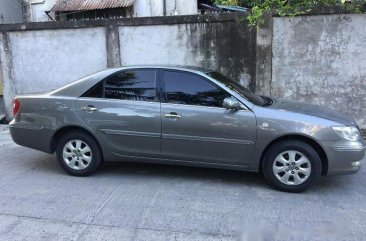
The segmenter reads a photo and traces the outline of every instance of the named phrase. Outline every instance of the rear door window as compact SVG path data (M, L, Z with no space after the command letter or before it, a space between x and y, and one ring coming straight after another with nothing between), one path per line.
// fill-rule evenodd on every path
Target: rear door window
M153 69L151 70L133 70L121 71L113 74L94 86L85 93L83 97L99 98L118 99L124 100L147 101L156 101L156 77L157 71Z
M131 71L124 71L113 75L106 79L105 84L105 98L126 100L147 101L155 101L156 98L155 89L156 70L133 70Z

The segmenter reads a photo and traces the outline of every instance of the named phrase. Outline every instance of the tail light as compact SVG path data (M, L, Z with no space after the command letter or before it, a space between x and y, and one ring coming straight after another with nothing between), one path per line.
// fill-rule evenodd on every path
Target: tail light
M20 102L16 99L14 99L13 102L13 114L14 118L15 116L18 112L20 108Z

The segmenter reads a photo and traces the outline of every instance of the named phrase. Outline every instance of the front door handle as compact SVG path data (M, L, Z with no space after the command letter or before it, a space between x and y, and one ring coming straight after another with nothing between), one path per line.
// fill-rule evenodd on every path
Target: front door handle
M93 112L98 110L98 108L93 107L95 106L89 105L87 106L81 107L82 110L88 112Z
M167 119L168 118L175 119L183 117L175 112L171 112L164 115Z

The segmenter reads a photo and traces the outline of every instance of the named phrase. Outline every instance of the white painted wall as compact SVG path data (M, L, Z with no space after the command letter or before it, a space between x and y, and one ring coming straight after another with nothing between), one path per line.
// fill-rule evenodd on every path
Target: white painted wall
M310 103L326 105L355 118L361 128L366 128L366 34L365 30L366 14L338 14L336 15L320 15L310 16L274 18L273 40L272 81L272 95Z
M0 0L0 24L3 23L13 23L22 22L23 19L22 14L22 9L21 4L19 0Z
M28 32L10 32L9 35L12 54L13 69L13 73L15 81L15 89L16 93L33 93L46 91L60 87L74 80L107 67L105 28L91 28L89 29L61 30L27 31Z
M140 17L159 16L163 16L163 0L136 0L134 6L134 16L136 17Z
M192 25L181 24L177 25L144 26L125 26L119 28L121 50L120 48L122 65L154 64L186 65L192 65L201 66L205 58L197 51L197 47L191 45L192 40L190 34Z
M176 9L178 10L178 14L181 15L188 15L197 14L198 12L197 4L197 0L174 0L176 1ZM166 0L168 1L170 0Z
M198 13L197 6L197 0L166 0L166 14L167 16L178 15L191 15L196 14ZM157 1L164 1L162 0L154 0ZM136 0L138 1L140 0Z
M150 16L151 14L151 7L150 0L136 0L136 1L133 8L134 8L134 14L132 14L136 17L141 17Z
M137 17L142 17L159 16L163 16L164 14L164 6L163 1L165 0L136 0L134 6L134 16ZM169 15L173 15L175 6L175 2L181 0L166 0L166 15L169 16ZM195 0L188 0L187 2L193 1L197 1Z
M39 22L52 21L47 15L45 12L45 9L43 1L39 2L36 2L31 4L31 9L30 7L31 13L31 18L33 22ZM52 16L54 20L54 13L50 13L50 16Z

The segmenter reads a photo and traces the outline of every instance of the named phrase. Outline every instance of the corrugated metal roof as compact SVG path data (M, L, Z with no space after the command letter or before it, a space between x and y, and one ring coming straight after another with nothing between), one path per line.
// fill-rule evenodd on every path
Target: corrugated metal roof
M50 10L50 11L55 12L79 11L87 10L104 9L113 8L128 7L134 4L136 0L57 0L56 2Z

